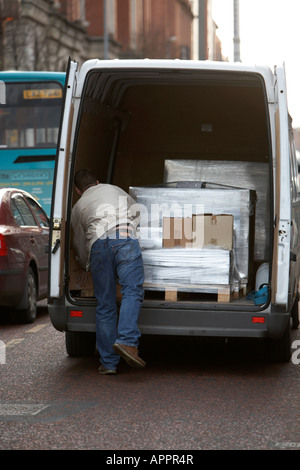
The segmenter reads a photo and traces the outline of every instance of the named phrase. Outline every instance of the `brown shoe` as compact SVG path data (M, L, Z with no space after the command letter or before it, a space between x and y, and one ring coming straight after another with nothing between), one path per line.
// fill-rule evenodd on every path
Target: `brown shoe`
M146 363L138 356L138 349L135 347L117 343L113 344L113 348L117 354L118 353L131 367L140 368L141 368L145 367Z

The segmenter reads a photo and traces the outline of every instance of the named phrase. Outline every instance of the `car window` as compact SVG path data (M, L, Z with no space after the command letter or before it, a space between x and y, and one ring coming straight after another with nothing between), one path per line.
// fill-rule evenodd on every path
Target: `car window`
M33 199L26 197L27 202L28 202L31 207L33 211L33 212L38 220L41 227L49 227L49 220L46 214L42 209Z
M37 224L27 205L25 201L21 195L14 195L12 198L11 202L12 212L13 210L13 215L16 221L19 225L28 226L36 226Z
M14 200L12 198L11 203L11 211L13 216L15 220L18 224L19 225L23 225L25 224L21 214L16 205L15 204Z

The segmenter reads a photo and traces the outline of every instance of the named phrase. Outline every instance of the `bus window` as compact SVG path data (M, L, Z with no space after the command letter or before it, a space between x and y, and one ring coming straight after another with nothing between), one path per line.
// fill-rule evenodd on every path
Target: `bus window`
M37 83L6 83L6 104L0 105L0 146L10 148L54 147L57 142L62 100L62 87L59 83L51 82Z
M65 80L65 72L3 71L0 75L0 91L1 95L0 114L0 187L13 187L24 190L32 194L45 211L48 217L50 217L54 170L60 121L63 103L63 91Z

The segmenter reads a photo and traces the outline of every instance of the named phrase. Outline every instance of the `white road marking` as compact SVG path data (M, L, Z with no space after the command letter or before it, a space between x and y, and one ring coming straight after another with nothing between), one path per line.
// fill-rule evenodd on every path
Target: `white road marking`
M39 331L48 325L46 324L40 324L42 325L38 325L34 327L29 330L26 331L26 333L35 333Z
M13 339L7 343L6 344L6 348L13 347L18 344L22 342L26 338L16 338L14 339Z
M6 343L5 342L5 347L8 348L14 347L15 346L19 344L25 340L25 338L15 338ZM47 324L40 324L42 325L38 325L24 332L27 333L36 333L43 329L43 328L47 326Z
M31 415L33 416L39 413L50 406L51 405L41 404L26 404L6 403L2 403L4 404L0 404L0 416L26 416Z

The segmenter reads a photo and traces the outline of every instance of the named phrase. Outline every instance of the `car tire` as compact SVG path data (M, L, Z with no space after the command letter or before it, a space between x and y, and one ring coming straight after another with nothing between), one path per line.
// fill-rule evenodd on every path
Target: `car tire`
M297 292L293 307L292 308L291 312L292 324L293 329L297 329L299 325L299 292Z
M24 323L32 323L35 321L37 313L37 285L35 275L33 269L29 267L26 280L24 294L22 299L19 305L12 313L13 321Z
M267 348L269 355L270 359L275 362L289 362L291 355L291 328L290 324L288 324L282 336L276 340L272 339L267 339Z
M77 357L90 356L94 354L95 352L96 338L95 333L89 332L85 332L67 331L65 334L65 341L67 354L71 357Z

